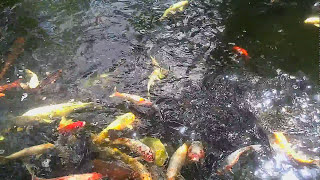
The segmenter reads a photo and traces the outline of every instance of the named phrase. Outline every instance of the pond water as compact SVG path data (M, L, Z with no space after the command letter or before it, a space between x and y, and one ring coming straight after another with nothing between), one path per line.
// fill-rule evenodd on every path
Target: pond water
M21 131L10 131L0 143L0 155L8 155L27 147L50 142L64 148L66 156L62 157L54 151L27 160L27 164L34 166L36 177L49 178L92 172L92 161L95 157L90 138L91 133L99 132L114 120L116 116L132 111L138 116L141 121L139 126L128 132L129 136L137 138L148 136L159 138L166 145L169 156L186 141L198 140L204 144L206 153L205 159L200 163L186 164L181 171L181 175L187 179L319 179L320 171L319 167L296 163L289 158L272 150L269 143L272 132L281 131L285 133L294 148L315 159L319 158L320 114L319 74L318 27L302 23L306 18L319 13L313 6L315 0L282 0L272 3L268 0L210 0L192 1L185 11L163 21L157 21L166 9L177 1L165 0L158 1L140 0L17 0L13 1L5 0L0 3L0 56L3 62L0 67L4 67L8 54L14 50L14 41L18 38L24 38L23 50L1 80L0 85L15 81L23 75L24 69L30 69L42 80L50 73L62 70L61 78L37 92L32 92L16 89L6 92L4 97L0 97L0 123L4 130L12 117L18 116L31 109L52 104L64 103L71 100L95 103L97 107L93 110L87 110L71 114L70 118L86 121L87 125L71 140L55 131L60 120L56 118L54 123L29 126ZM119 91L147 97L148 76L153 72L150 56L154 56L162 67L169 69L168 77L156 83L151 90L151 99L159 109L161 116L147 108L140 108L110 97L116 86ZM236 150L252 144L261 144L264 152L248 154L240 159L231 172L220 177L216 172L223 159ZM0 166L0 179L32 179L25 167L26 161L15 161ZM251 58L247 61L235 55L231 48L236 45L247 50Z

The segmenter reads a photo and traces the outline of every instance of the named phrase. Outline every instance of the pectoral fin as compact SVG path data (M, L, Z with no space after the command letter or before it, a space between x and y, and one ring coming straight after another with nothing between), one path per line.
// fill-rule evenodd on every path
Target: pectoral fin
M317 27L320 27L320 25L318 24L313 24Z

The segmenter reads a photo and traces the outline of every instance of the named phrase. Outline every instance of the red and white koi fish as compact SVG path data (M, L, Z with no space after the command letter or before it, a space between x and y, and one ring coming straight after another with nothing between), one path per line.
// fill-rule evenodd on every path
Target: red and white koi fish
M203 146L201 142L199 141L193 141L188 149L188 156L189 160L193 161L194 162L199 162L199 160L205 157L205 154Z
M95 173L79 174L73 175L61 177L48 179L39 178L34 176L33 175L32 180L99 180L103 178L103 176L99 173L97 173L93 172Z
M81 128L85 126L86 122L84 121L76 121L78 122L74 122L65 126L61 127L58 128L59 133L66 134L64 133L69 133L73 131Z
M169 165L167 171L167 180L175 180L176 178L179 174L182 167L185 163L186 158L188 149L188 146L185 144L184 144L178 148L172 156L170 160Z
M130 150L140 155L145 161L149 162L153 162L155 158L154 151L153 153L152 149L140 141L138 140L126 138L119 138L111 142L113 144L117 144L124 145L130 148Z
M246 152L250 150L260 151L259 150L261 149L261 145L251 145L239 149L235 151L229 155L227 157L222 163L221 169L220 167L217 171L218 176L219 175L221 175L227 172L232 172L232 168L238 161L241 155Z
M233 51L234 51L239 54L239 55L243 57L247 60L249 60L251 58L246 50L240 47L236 46L233 47Z
M133 95L125 93L121 93L116 90L116 86L114 89L115 92L111 95L108 97L118 97L129 101L137 105L146 106L152 106L152 102L139 96L135 95Z

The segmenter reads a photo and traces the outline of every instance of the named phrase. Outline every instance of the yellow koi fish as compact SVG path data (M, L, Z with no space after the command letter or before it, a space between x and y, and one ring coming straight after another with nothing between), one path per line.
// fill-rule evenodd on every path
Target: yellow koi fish
M115 120L96 136L94 136L93 142L98 144L102 144L108 136L108 132L110 129L117 130L122 130L126 128L132 129L133 128L132 125L135 121L135 115L132 113L130 112L123 115L117 117L116 120Z
M8 156L2 157L4 156L0 156L0 164L2 163L6 163L8 161L18 159L25 158L33 155L37 155L45 153L48 149L51 149L55 147L54 144L48 143L47 144L43 144L26 148L22 150L12 154Z
M314 164L318 165L320 160L316 159L311 159L307 158L303 155L300 155L295 152L292 148L290 143L289 143L287 139L282 132L275 132L273 133L275 140L275 145L279 147L279 149L283 150L287 155L287 156L291 158L297 162L307 164Z
M168 17L168 16L173 15L178 12L181 12L185 10L189 4L189 2L187 1L181 1L172 5L167 9L159 20L161 21Z
M167 171L167 179L170 180L175 180L176 178L179 174L182 167L185 163L188 150L188 146L185 144L184 144L178 148L172 156L169 163Z
M310 17L305 20L304 23L308 24L312 24L316 26L316 27L320 27L320 18L315 16L316 17Z
M69 115L69 114L78 109L81 109L93 104L93 103L72 102L68 103L67 103L52 105L45 106L33 109L32 109L28 111L22 115L15 118L14 119L16 124L19 125L25 125L26 123L34 121L41 122L52 123L51 119L57 117L61 117Z
M154 154L154 153L151 148L146 145L140 141L138 140L126 138L119 138L111 142L111 144L117 144L124 145L130 148L130 150L136 153L142 157L145 161L149 162L153 162L155 157Z
M116 90L116 86L114 89L115 92L111 95L108 97L118 97L129 101L137 105L146 106L152 106L152 102L139 96L135 95L133 95L125 93L121 93Z
M160 139L150 137L146 137L140 140L140 141L144 143L145 144L150 147L155 154L155 164L158 166L163 166L168 157L168 155L165 147L161 141L160 140Z
M136 159L129 156L124 153L123 153L119 150L117 148L113 148L105 147L102 149L104 153L117 159L121 159L124 163L128 164L136 173L138 173L140 179L143 180L152 180L151 174L148 172L147 168Z
M152 64L154 65L154 70L150 76L149 75L149 80L147 85L148 95L149 97L150 95L150 91L151 87L155 84L155 81L160 81L160 80L165 78L168 74L168 70L162 69L159 65L155 58L151 56L150 56L152 60Z

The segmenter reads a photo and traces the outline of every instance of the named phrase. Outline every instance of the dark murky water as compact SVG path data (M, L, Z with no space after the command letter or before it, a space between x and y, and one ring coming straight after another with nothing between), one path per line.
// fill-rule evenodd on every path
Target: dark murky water
M26 131L10 133L0 144L0 151L5 155L33 145L49 142L59 143L70 156L60 159L58 152L51 152L37 159L33 158L28 162L39 168L35 171L37 176L49 178L82 173L91 172L92 151L89 138L91 132L98 132L111 122L115 116L133 110L142 120L142 125L135 129L134 135L138 137L149 136L157 137L166 143L170 156L183 141L200 140L206 145L206 157L203 163L186 165L181 172L185 179L319 179L319 168L296 164L285 157L272 151L269 146L269 138L273 131L285 131L294 146L308 155L317 157L320 151L319 136L319 109L320 96L318 88L318 41L319 31L315 26L302 24L304 19L316 12L312 11L313 0L297 1L282 1L272 4L268 1L192 1L187 9L183 13L163 22L156 21L174 1L132 1L72 0L40 1L34 0L29 1L4 2L0 14L0 58L5 59L14 40L18 37L25 38L24 51L7 73L1 84L16 80L22 73L22 69L27 68L33 71L41 78L46 77L46 72L53 72L59 69L63 70L62 78L39 93L27 93L21 90L9 91L0 101L0 118L3 125L7 123L8 117L20 115L30 109L44 105L62 103L70 100L93 101L104 106L96 111L88 111L72 114L73 117L87 122L89 126L79 134L77 140L72 140L59 136L56 130L58 121L52 124L29 127ZM169 76L153 87L151 100L157 104L163 116L163 120L148 110L141 110L109 97L116 85L118 90L147 97L147 87L148 77L152 71L150 55L155 56L163 67L170 68ZM265 153L254 153L240 160L233 170L234 174L219 176L215 173L221 160L233 151L250 144L263 144ZM0 179L30 179L30 175L25 169L22 163L17 161L0 167ZM249 64L234 56L231 50L235 44L247 49L251 57ZM107 74L106 78L99 75Z

